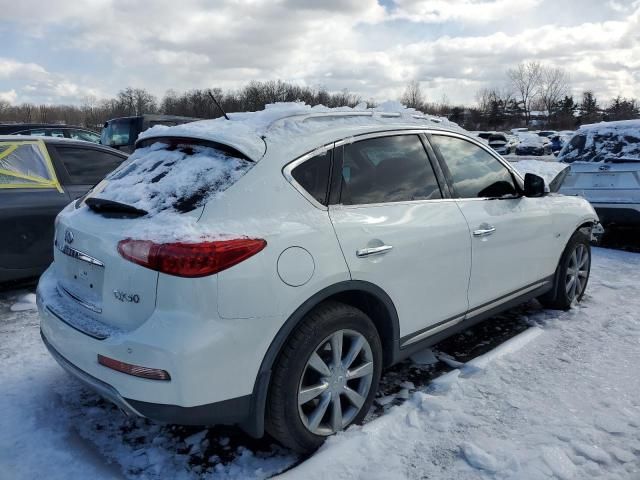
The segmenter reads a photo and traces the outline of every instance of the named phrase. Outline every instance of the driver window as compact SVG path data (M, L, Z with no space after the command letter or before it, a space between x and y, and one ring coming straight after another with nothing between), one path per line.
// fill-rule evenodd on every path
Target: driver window
M465 140L455 137L440 135L432 135L431 142L441 153L453 184L454 190L459 198L481 198L490 197L494 198L518 194L512 176L505 166L490 154L478 146Z

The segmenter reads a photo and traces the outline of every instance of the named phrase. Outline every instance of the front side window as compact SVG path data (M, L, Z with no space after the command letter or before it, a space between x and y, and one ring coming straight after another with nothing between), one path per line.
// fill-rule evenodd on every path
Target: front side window
M313 198L321 204L327 205L329 179L331 168L331 151L326 152L315 156L307 160L293 169L291 173L296 182L302 186Z
M434 173L420 138L416 135L397 135L364 140L345 145L342 175L341 203L348 205L435 199L441 198L441 193Z
M489 153L475 144L459 138L441 135L433 135L430 140L440 152L447 168L456 194L461 198L469 198L500 197L517 194L517 192L512 175L505 166Z
M59 155L69 175L72 184L83 185L93 185L97 183L109 173L115 169L123 162L124 158L112 154L96 150L73 147L56 147Z

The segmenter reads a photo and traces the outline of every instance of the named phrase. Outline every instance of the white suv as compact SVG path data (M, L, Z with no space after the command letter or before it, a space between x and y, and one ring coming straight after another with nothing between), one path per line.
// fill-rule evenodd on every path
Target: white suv
M528 173L525 179L491 149L446 120L428 118L411 111L339 110L282 104L254 113L172 127L156 127L143 134L132 157L82 199L68 206L57 218L54 262L38 283L42 338L54 357L66 369L131 414L165 422L185 424L237 424L254 437L266 430L282 443L299 451L314 450L327 436L362 420L370 407L383 369L456 331L536 296L551 307L568 308L583 296L590 269L589 232L598 217L585 199L545 193L544 180Z

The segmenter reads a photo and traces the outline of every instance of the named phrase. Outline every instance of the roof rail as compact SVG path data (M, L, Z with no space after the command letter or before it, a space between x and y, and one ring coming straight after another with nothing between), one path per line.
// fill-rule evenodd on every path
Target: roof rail
M313 119L328 118L366 117L393 118L405 118L413 120L423 120L429 122L442 123L442 119L431 117L424 115L399 112L390 112L370 110L366 111L338 111L320 112L291 114L273 120L266 128L268 130L277 126L287 120L296 120L302 122Z

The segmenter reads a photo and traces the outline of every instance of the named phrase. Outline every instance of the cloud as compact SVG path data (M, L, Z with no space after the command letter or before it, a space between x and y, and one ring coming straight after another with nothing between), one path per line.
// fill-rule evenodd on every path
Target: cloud
M555 0L429 0L396 0L384 7L374 0L279 0L222 0L215 2L184 0L178 6L171 0L156 0L151 7L146 1L92 0L79 9L76 3L63 0L40 1L24 0L4 6L0 27L8 38L19 37L24 54L0 59L0 91L16 91L16 101L73 102L87 95L108 96L129 85L146 88L160 96L168 88L183 89L209 87L237 88L252 80L282 79L336 90L346 88L376 99L397 98L409 80L418 79L431 100L445 95L453 101L471 102L478 88L504 83L506 69L522 61L535 60L570 70L576 92L589 87L602 97L640 96L638 77L640 69L640 2L571 0L562 1L563 14L554 19Z
M17 97L17 93L14 88L13 90L4 91L0 91L0 101L4 101L9 103L11 104L15 104L16 102Z

